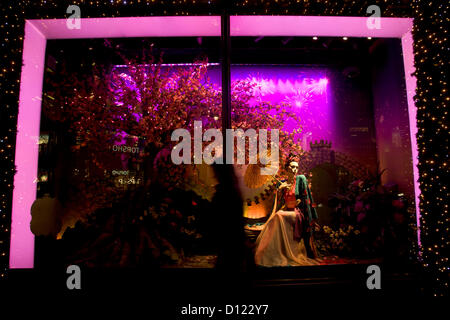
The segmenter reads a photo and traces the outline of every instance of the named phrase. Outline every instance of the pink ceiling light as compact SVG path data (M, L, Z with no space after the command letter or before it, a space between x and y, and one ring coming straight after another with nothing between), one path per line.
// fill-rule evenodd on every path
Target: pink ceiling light
M212 16L185 16L179 17L89 18L81 20L81 29L67 29L66 19L40 20L26 20L23 53L23 62L21 78L15 163L17 170L14 180L10 252L10 268L32 268L34 257L34 237L30 230L30 208L36 197L36 182L38 166L38 146L40 122L42 88L44 69L46 39L112 38L127 37L220 36L220 17ZM411 145L413 158L417 221L419 226L419 213L418 206L420 192L418 182L418 156L416 135L416 111L413 99L416 86L415 79L412 75L414 69L413 65L412 18L381 18L381 29L368 29L366 25L367 17L321 17L299 16L231 16L231 36L319 36L374 37L401 38L402 42L411 134Z

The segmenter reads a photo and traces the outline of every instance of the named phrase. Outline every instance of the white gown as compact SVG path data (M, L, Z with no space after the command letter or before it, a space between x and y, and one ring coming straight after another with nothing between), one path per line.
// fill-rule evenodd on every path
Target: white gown
M296 220L296 211L288 211L280 210L276 212L273 212L265 224L256 241L255 264L262 266L270 267L279 266L294 266L319 265L319 261L307 257L306 249L304 244L304 240L298 241L294 239L294 227ZM277 200L275 200L275 209Z

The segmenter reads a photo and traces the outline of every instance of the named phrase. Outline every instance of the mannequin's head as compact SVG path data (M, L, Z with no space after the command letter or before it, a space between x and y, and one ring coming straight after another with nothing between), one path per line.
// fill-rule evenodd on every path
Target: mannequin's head
M297 161L293 161L289 162L289 168L293 175L295 176L297 175L299 166Z

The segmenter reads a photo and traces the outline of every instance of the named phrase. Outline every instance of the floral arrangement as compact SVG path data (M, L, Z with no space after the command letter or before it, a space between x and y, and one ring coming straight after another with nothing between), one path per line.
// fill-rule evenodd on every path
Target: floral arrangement
M351 255L353 246L357 240L360 231L356 229L352 225L348 225L339 228L335 230L328 226L323 226L322 231L323 234L321 238L325 238L327 241L318 241L317 245L317 249L321 252L326 253L328 255L332 254L340 256L346 256Z
M371 175L365 180L357 180L351 183L344 192L332 194L329 199L329 206L334 209L332 222L330 226L324 226L316 235L318 249L325 254L358 257L382 257L395 260L411 258L416 250L414 224L415 218L412 200L399 191L397 185L381 185L382 171Z

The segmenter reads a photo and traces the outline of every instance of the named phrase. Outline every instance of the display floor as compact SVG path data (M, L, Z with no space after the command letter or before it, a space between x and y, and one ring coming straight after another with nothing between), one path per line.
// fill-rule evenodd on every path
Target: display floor
M186 256L180 263L176 264L172 264L164 266L166 268L214 268L217 259L217 255L211 254L209 255L198 255ZM320 260L320 265L335 265L358 264L377 264L382 263L383 260L380 258L369 258L345 257L334 256L322 256ZM246 237L248 241L246 243L254 249L254 243L257 237L263 226L262 222L259 226L259 224L246 225L245 228Z
M196 255L194 256L186 257L181 263L177 264L172 264L164 266L164 268L214 268L217 257L216 255ZM327 257L322 257L320 265L335 265L358 264L377 264L382 262L382 259L378 258L371 259L367 259L349 258L333 256L329 256Z

